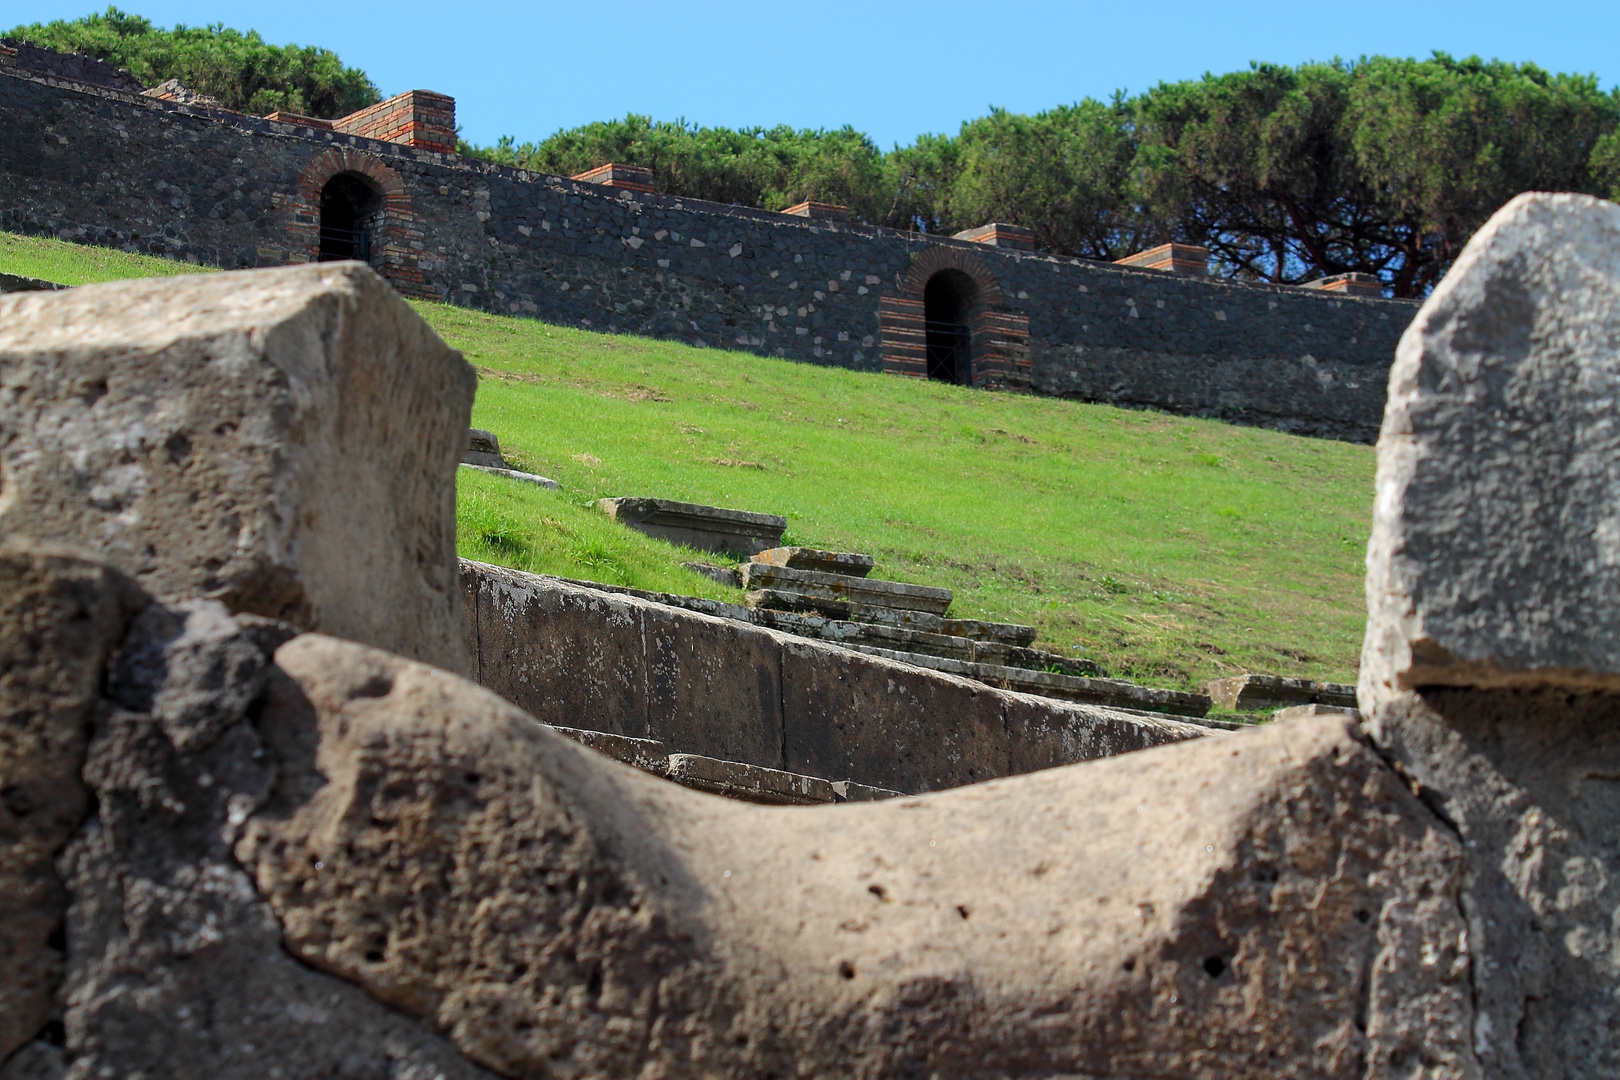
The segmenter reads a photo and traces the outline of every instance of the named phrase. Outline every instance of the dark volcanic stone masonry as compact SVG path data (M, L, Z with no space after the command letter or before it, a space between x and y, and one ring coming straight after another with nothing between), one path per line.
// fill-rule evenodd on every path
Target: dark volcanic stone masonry
M1308 434L1370 442L1377 434L1394 345L1416 308L1410 303L1207 280L889 230L615 189L312 127L144 97L123 87L77 81L70 67L49 71L0 55L0 227L231 268L278 265L317 258L322 186L346 173L377 194L370 262L406 295L599 330L645 335L853 369L918 374L923 283L935 272L964 273L977 290L973 381L1061 396L1207 416Z

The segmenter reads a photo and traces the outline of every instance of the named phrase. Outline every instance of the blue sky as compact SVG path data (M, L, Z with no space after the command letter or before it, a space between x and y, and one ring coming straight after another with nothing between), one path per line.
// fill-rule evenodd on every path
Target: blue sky
M508 133L522 140L632 111L714 125L855 126L885 148L926 131L950 131L996 104L1021 112L1241 67L1254 60L1290 63L1376 53L1424 57L1435 50L1536 63L1551 70L1597 75L1606 90L1620 81L1620 1L1523 3L1359 0L1256 4L1227 0L1196 2L981 2L882 0L755 4L698 0L577 0L567 3L499 3L482 0L353 2L201 3L190 0L124 0L121 6L164 25L217 22L258 30L271 42L323 45L369 73L386 94L423 87L455 95L464 136L482 144ZM84 15L105 4L0 0L0 27Z

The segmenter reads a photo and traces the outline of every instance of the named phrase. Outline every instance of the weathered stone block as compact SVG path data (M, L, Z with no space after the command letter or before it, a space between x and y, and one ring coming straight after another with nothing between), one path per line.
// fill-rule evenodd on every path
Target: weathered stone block
M454 474L464 443L475 380L472 369L373 272L352 262L284 269L124 282L0 298L0 456L6 476L0 535L27 533L75 543L118 566L156 596L216 598L233 611L255 613L383 647L457 672L468 669L455 558Z
M1620 380L1620 206L1587 196L1534 194L1513 199L1476 234L1401 339L1393 369L1379 450L1374 527L1368 553L1369 625L1360 683L1363 700L1428 685L1620 687L1620 637L1613 630L1620 597L1620 431L1614 416Z
M1255 674L1246 674L1209 681L1206 685L1208 695L1215 705L1228 711L1274 709L1291 705L1320 704L1354 708L1356 703L1356 687L1347 684L1325 683L1304 679Z
M596 505L613 520L651 536L704 551L729 553L742 558L778 545L786 525L785 517L680 502L666 499L621 497L598 500Z
M15 538L0 544L0 1060L37 1035L52 1011L52 993L65 959L60 934L68 899L52 863L90 810L90 798L80 775L104 678L104 668L133 614L146 602L135 585L116 571L69 550Z
M1228 1076L1477 1076L1467 940L1458 903L1460 846L1346 723L1304 720L921 798L862 805L796 808L750 806L680 789L582 751L484 690L350 643L305 634L275 654L287 684L260 719L278 773L270 801L250 817L234 850L275 912L287 951L438 1029L470 1059L509 1076L1097 1076Z
M834 776L911 793L936 790L1005 775L1007 754L1000 697L980 684L878 658L805 642L782 642L783 713L786 732L786 769L815 776Z
M1615 417L1620 371L1620 207L1584 196L1536 194L1515 198L1476 234L1401 341L1378 453L1374 525L1368 556L1368 621L1359 690L1367 730L1462 842L1466 868L1459 903L1467 922L1475 1054L1484 1077L1601 1076L1620 1072L1620 967L1616 963L1620 868L1620 752L1613 734L1620 721L1620 511L1620 430Z
M771 549L755 554L750 561L794 569L801 569L864 578L869 574L874 564L872 556L858 553L829 551L799 546L791 546Z
M1058 702L1028 694L1007 694L1003 699L1003 717L1006 733L1008 758L1006 769L1010 776L1138 751L1209 735L1210 731L1168 718L1125 714L1115 710Z
M638 738L648 737L649 694L641 608L636 602L485 564L469 564L463 580L476 622L477 677L482 684L517 704L543 723L557 727L594 729Z
M647 678L647 719L649 735L666 743L676 751L776 768L782 767L782 680L779 638L767 631L749 625L649 604L640 606Z
M792 568L760 562L748 562L739 567L744 590L770 590L776 593L802 596L810 601L846 605L853 614L876 609L921 612L941 617L948 609L954 594L948 589Z

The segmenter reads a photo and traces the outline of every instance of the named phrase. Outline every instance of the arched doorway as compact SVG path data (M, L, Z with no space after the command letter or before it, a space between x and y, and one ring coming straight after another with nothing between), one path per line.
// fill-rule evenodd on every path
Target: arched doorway
M944 269L932 274L924 287L926 378L960 384L972 384L970 317L978 299L978 288L972 278L959 269Z
M322 188L319 233L319 261L354 260L370 263L372 255L372 240L381 227L383 194L366 178L354 172L344 172L332 177Z

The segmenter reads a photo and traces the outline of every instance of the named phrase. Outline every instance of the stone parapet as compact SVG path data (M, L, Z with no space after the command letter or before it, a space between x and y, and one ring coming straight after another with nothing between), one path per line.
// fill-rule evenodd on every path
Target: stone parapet
M465 560L462 568L476 680L551 725L659 741L673 751L816 777L840 777L858 784L912 794L1208 735L1211 730L1172 717L1157 717L997 690L978 681L747 624L747 610L711 601L715 615Z

